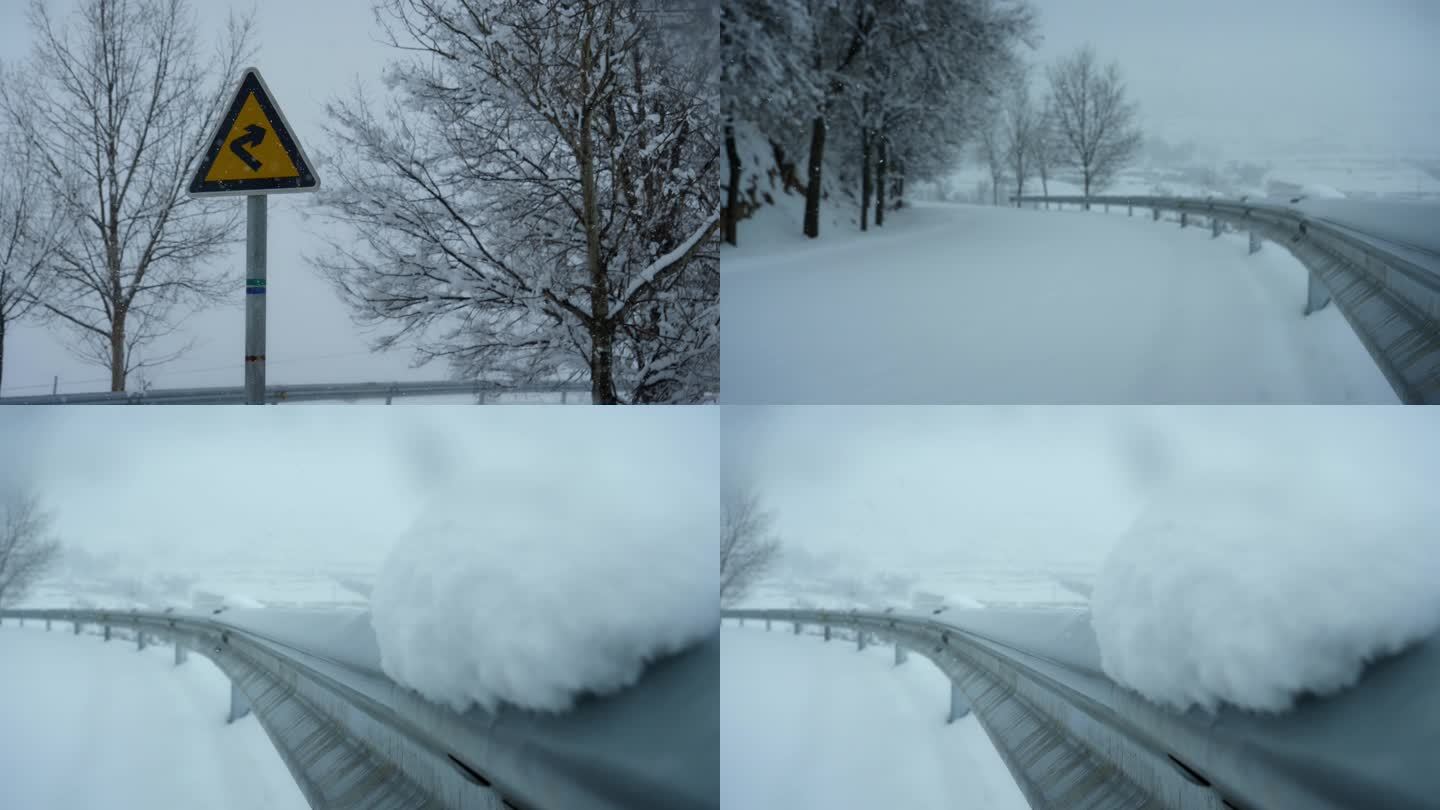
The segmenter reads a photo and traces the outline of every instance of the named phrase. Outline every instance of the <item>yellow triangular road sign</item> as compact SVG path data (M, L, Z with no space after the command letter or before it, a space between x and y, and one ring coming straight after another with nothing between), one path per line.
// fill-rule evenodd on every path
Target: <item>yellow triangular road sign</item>
M319 178L290 129L259 73L255 68L248 68L243 74L234 97L207 147L189 187L190 196L205 196L309 191L319 187Z

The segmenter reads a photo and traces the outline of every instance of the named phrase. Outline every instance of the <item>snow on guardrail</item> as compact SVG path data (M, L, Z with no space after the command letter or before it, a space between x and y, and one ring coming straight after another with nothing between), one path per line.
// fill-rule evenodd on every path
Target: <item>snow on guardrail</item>
M217 614L180 610L162 612L53 609L5 609L0 617L72 624L77 635L84 624L130 629L140 641L162 639L177 643L177 666L186 648L209 657L232 681L231 717L253 711L312 806L407 810L417 807L617 810L642 806L674 807L678 810L715 810L718 806L718 633L648 668L634 687L602 699L589 700L560 716L500 708L493 713L474 708L462 714L400 687L383 674L369 616L351 611L227 610ZM505 616L523 625L524 611L512 605Z
M1432 687L1440 672L1440 636L1433 636L1400 655L1379 663L1356 686L1324 699L1306 699L1285 716L1258 714L1221 705L1216 712L1176 712L1119 686L1101 671L1100 654L1088 611L1006 610L987 608L937 618L896 612L741 609L721 611L723 617L790 623L852 629L860 636L885 640L929 658L952 680L952 702L973 710L1034 810L1073 808L1305 808L1313 810L1427 807L1440 792L1440 772L1432 766L1435 734L1440 727L1440 696Z

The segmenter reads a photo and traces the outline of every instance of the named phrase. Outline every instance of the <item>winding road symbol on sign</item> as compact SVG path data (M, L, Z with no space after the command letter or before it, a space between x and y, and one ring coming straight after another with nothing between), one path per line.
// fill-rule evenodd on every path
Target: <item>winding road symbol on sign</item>
M247 151L246 147L258 147L264 140L267 131L258 125L250 124L242 135L230 142L229 147L232 152L253 171L259 171L263 164Z
M219 120L211 138L205 145L188 188L190 196L233 195L259 195L288 192L313 191L319 187L320 181L256 69L248 67L243 73L230 103Z

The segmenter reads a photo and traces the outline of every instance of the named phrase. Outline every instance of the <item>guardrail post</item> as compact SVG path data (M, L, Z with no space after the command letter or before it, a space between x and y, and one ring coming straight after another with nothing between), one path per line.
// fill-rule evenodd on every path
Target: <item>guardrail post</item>
M107 642L111 640L111 625L106 624L103 630L104 640Z
M174 663L177 667L182 664L187 660L188 652L185 646L177 639L175 642L174 659Z
M765 620L765 628L767 632L771 630L771 619L767 617Z
M966 716L970 713L970 706L957 684L952 680L950 685L951 699L949 712L947 720L947 724L951 723Z
M823 627L823 632L824 640L828 642L831 640L831 628L828 624Z
M864 630L857 630L857 651L864 651L866 644Z
M1133 217L1133 205L1127 205L1127 216Z
M897 666L906 662L908 655L905 647L897 643L895 646L895 660L894 662Z
M1159 208L1152 208L1152 221L1159 221L1160 216L1160 212Z
M798 622L794 622L794 634L797 635L801 634L802 625Z
M227 722L227 724L232 723L250 713L251 709L250 703L246 697L232 680L231 684L230 707Z
M1313 271L1307 271L1308 282L1306 307L1303 314L1307 316L1324 308L1331 300L1329 291Z
M1183 230L1183 228L1187 227L1188 221L1188 216L1187 212L1180 212L1180 226Z
M45 628L47 632L51 630L51 619L48 617L45 621Z
M78 619L73 622L74 626L74 634L79 635L81 631L81 623Z
M1254 254L1260 251L1262 242L1258 234L1252 230L1249 234L1249 254Z
M1222 224L1220 219L1216 217L1211 217L1212 234L1212 238L1218 238L1221 234Z
M143 630L137 630L136 639L137 637L137 651L143 651L146 646L145 634Z
M561 404L568 404L568 391L562 389L561 394Z

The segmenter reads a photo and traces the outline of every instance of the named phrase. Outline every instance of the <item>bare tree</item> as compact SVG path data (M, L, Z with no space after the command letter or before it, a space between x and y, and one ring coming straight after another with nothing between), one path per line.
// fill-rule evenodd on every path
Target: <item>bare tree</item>
M12 604L23 598L31 587L60 559L60 542L51 535L53 515L43 510L38 498L33 494L17 488L7 490L0 497L0 605Z
M1053 102L1047 98L1039 113L1040 117L1036 129L1034 143L1034 164L1042 184L1042 194L1048 197L1048 178L1057 161L1060 146L1055 125L1055 116ZM1049 210L1049 201L1044 206Z
M594 403L700 401L718 391L719 265L717 232L720 216L716 81L718 36L683 37L659 24L654 7L637 0L384 0L379 9L391 45L424 57L392 65L387 78L399 97L378 116L361 96L331 103L337 183L319 198L336 220L355 226L357 237L331 241L332 254L314 260L362 320L395 329L377 342L381 349L412 338L421 362L444 357L459 378L506 383L589 377Z
M1110 184L1118 172L1138 154L1142 137L1135 123L1137 107L1126 99L1125 88L1118 65L1113 62L1102 69L1098 64L1094 50L1087 46L1051 67L1048 74L1057 132L1063 145L1064 162L1078 168L1081 173L1085 197Z
M988 115L980 128L978 146L980 157L985 163L990 175L990 189L992 197L992 205L999 206L998 194L1005 180L1006 160L1006 153L1002 135L994 118Z
M780 552L780 541L772 535L775 514L763 508L758 495L746 489L731 489L726 492L723 503L720 550L720 599L722 604L732 604L744 596L748 591L778 560Z
M1028 75L1022 71L1015 76L1002 97L1000 108L1000 137L1006 163L1013 177L1016 197L1023 195L1025 181L1035 169L1038 131L1040 116L1031 100ZM1018 207L1022 204L1017 199L1014 204Z
M112 391L124 391L128 373L172 360L188 348L160 357L142 357L144 346L177 330L185 315L234 289L233 279L222 279L204 266L233 239L240 209L231 202L194 201L184 193L205 139L210 136L230 85L247 55L250 21L230 18L226 34L214 53L204 53L193 17L184 0L81 0L67 26L52 17L53 4L32 0L29 17L36 41L28 83L0 86L0 107L38 151L39 160L79 227L53 254L53 279L38 303L48 315L78 335L71 349L79 358L110 369Z
M71 221L48 187L35 145L16 130L0 122L0 153L6 157L0 167L0 382L3 382L5 338L9 326L23 318L35 308L38 296L43 290L54 253L67 239L71 229ZM0 86L25 81L23 74L0 66Z

